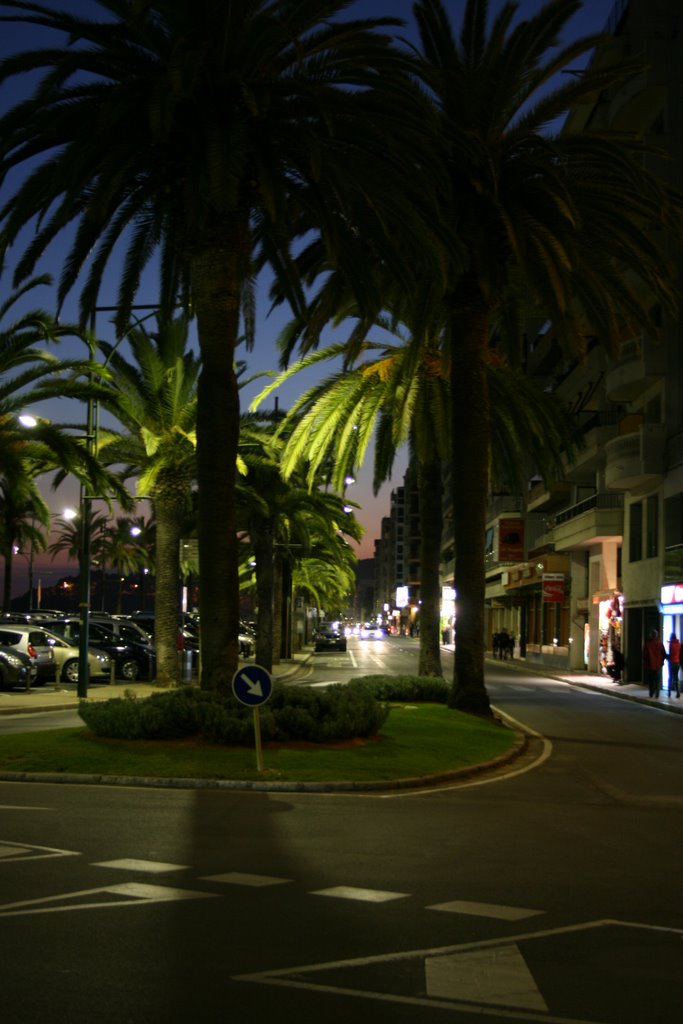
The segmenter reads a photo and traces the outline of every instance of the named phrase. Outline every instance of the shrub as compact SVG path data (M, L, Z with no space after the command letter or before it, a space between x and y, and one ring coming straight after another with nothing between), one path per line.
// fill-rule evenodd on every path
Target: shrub
M373 695L378 701L407 702L416 702L447 703L451 688L450 684L441 677L397 676L374 675L352 679L349 685L363 688Z
M209 742L229 745L250 745L253 741L253 718L251 709L237 702L234 697L207 692L194 687L184 687L140 699L133 697L117 698L95 703L80 702L79 713L86 724L97 736L124 739L172 739L197 734ZM372 735L379 731L389 712L388 707L378 701L370 689L364 686L332 686L322 691L275 684L269 703L260 707L260 727L262 740L325 742Z

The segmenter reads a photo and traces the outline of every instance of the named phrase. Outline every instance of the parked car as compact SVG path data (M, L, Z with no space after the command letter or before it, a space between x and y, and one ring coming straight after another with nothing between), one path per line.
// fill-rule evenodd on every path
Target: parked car
M56 633L46 630L47 637L55 655L57 680L76 684L78 680L79 666L79 649L78 645L63 638ZM108 682L111 670L111 659L108 653L95 647L89 646L88 654L89 678L94 679L104 677Z
M318 626L313 635L314 646L315 652L320 652L328 650L335 650L345 652L347 649L347 639L338 628L330 624L322 624Z
M35 681L36 669L30 656L20 651L6 647L0 647L0 689L11 689L15 687L28 687Z
M197 617L185 614L181 616L178 628L178 633L183 639L183 649L189 651L195 651L199 649L200 643L200 629ZM254 653L255 643L255 632L247 623L240 622L238 637L239 649L239 655L244 658L248 658ZM130 620L130 624L144 630L149 638L153 641L154 633L154 618L153 613L136 613Z
M129 641L114 633L104 621L91 621L89 622L88 643L107 653L114 660L116 677L131 681L141 678L153 679L156 669L156 659L154 647L147 642ZM43 622L45 628L77 646L79 642L81 624L79 618L64 618Z
M29 656L36 668L35 684L40 685L48 681L54 681L56 676L56 663L53 650L49 643L47 635L44 630L32 625L1 623L0 628L0 646L17 651Z

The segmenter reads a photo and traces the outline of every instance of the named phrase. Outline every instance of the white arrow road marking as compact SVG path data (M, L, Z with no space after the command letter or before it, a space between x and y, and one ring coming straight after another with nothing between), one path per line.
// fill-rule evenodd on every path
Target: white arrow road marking
M22 844L5 841L0 844L0 859L5 863L22 860L31 859L42 859L55 857L76 856L80 855L75 851L72 851L45 847L32 844L23 843Z
M246 686L250 695L261 697L263 694L263 690L260 681L252 681L246 673L242 672L239 677L240 679Z
M123 883L118 885L102 887L12 903L0 907L0 917L4 917L67 911L78 911L86 909L117 908L123 906L140 906L178 900L213 898L218 894L138 883ZM69 903L65 901L83 900L86 896L108 895L122 898L118 899L95 900L88 902Z

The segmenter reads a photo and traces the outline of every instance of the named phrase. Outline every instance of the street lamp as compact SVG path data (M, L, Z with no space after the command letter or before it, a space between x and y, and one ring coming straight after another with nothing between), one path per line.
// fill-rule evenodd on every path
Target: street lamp
M80 552L81 558L80 577L81 581L79 605L79 641L78 698L87 698L89 678L89 634L90 612L90 563L91 553L90 522L92 497L86 493L85 487L81 485L80 498L81 532L81 543ZM99 403L90 395L87 400L86 447L89 454L96 453L96 434L98 429L99 411ZM90 358L94 362L96 341L95 338L97 312L118 312L118 306L93 306L91 313L91 335L88 340ZM159 305L134 305L130 309L158 311ZM125 333L117 341L105 364L119 345L126 337L129 332ZM136 322L136 326L153 313L150 313ZM93 377L91 372L89 379L92 384Z

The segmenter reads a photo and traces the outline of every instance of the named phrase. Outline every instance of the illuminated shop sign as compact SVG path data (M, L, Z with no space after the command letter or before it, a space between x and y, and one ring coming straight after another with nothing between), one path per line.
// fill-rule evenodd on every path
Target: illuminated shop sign
M409 602L409 588L406 586L402 586L396 588L396 605L398 609L408 606Z
M661 589L660 599L663 606L670 605L683 605L683 583L664 585Z

